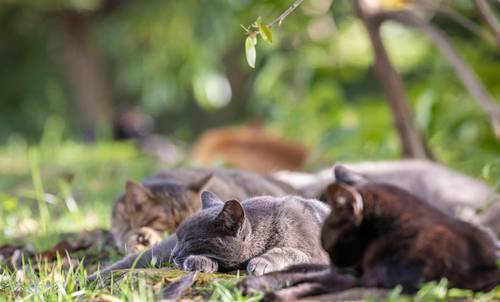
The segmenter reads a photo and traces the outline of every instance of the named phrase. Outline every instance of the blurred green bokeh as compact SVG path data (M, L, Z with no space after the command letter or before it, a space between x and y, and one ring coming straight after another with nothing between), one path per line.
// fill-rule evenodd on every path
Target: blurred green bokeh
M319 167L337 160L361 160L399 157L399 142L392 125L392 118L374 76L371 48L364 29L353 13L350 1L308 0L279 27L274 29L274 44L260 42L257 46L257 64L254 70L246 65L244 54L244 33L240 26L250 24L260 15L267 23L289 6L290 1L206 0L167 1L161 0L138 1L130 0L49 0L27 1L5 0L0 5L0 121L0 142L5 143L20 137L27 139L29 143L38 142L47 126L48 121L56 121L62 125L62 135L66 138L79 138L81 134L81 111L78 106L78 96L70 82L71 66L65 58L68 28L75 17L88 32L88 43L99 57L104 73L102 86L108 90L110 111L103 113L107 119L98 132L103 140L109 139L109 125L114 113L124 104L137 104L155 119L157 132L170 137L190 142L203 130L209 127L259 120L264 122L271 130L304 143L314 150L310 167ZM416 122L439 160L478 176L485 165L499 160L500 142L494 137L484 114L464 88L444 58L420 33L390 23L383 26L383 34L394 63L404 79L413 107ZM500 99L500 55L494 43L465 29L448 18L436 14L432 21L446 32L496 100ZM471 21L482 25L471 1L449 1L443 1ZM490 4L497 14L499 6L496 2Z

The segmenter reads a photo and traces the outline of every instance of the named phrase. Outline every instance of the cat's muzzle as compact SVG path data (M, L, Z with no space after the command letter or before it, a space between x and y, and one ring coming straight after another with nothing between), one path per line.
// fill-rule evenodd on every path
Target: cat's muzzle
M171 255L171 259L174 264L178 267L182 267L183 263L185 259L186 258L182 258L182 260L179 256L180 249L178 244L176 244L173 249Z

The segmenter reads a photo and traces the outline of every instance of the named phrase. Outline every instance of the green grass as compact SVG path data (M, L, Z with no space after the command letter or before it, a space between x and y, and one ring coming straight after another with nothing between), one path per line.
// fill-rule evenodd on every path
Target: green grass
M132 144L120 143L101 143L94 145L86 145L68 142L54 148L28 148L24 146L11 146L0 150L0 244L10 242L15 238L25 238L38 249L48 248L56 242L56 235L62 232L75 232L87 229L110 227L110 214L113 203L122 189L125 180L129 179L140 180L159 167L152 160L140 154Z
M123 183L128 179L140 180L161 168L169 166L160 166L151 159L141 154L132 144L103 142L88 145L67 141L57 141L43 142L35 147L29 147L21 141L15 141L0 149L0 245L28 243L38 252L48 249L61 240L63 234L99 228L109 229L113 202L122 190ZM71 256L79 260L77 264L67 261L67 255L62 255L53 262L25 262L22 271L13 271L0 266L0 301L83 301L100 298L110 302L112 297L126 301L157 301L161 296L161 287L185 273L170 269L157 270L143 275L139 272L126 274L120 279L114 279L111 284L85 283L85 277L97 267L97 261L102 261L101 266L118 259L121 255L110 253L105 259L91 258L84 253L77 253ZM218 301L258 301L262 295L245 297L234 288L239 276L229 275L202 275L189 295L196 299ZM443 301L458 297L466 297L479 301L489 301L500 298L500 289L487 294L480 294L448 288L445 281L425 284L415 297L402 296L398 287L393 290L386 301ZM485 172L478 168L477 173L487 173L498 168L497 162ZM80 280L80 286L76 287L76 280Z
M448 287L448 282L445 278L437 282L430 282L423 284L418 292L413 296L402 295L402 286L397 286L390 292L388 296L383 302L409 302L413 301L420 302L430 302L453 301L473 301L477 302L496 301L500 301L500 286L488 293L480 293L482 292L475 293L469 290L457 289ZM380 300L374 299L369 299L370 302L375 302Z

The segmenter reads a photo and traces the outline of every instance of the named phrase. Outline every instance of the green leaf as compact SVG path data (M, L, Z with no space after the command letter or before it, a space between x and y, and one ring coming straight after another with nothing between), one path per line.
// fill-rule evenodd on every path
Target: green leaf
M258 26L259 26L264 23L262 23L262 18L260 15L255 22L254 24Z
M273 38L272 36L272 32L270 28L265 24L260 24L259 27L259 31L264 40L270 43L272 43Z
M245 41L245 48L246 58L247 62L250 67L255 68L256 55L256 51L255 46L257 42L257 40L255 36L248 36Z

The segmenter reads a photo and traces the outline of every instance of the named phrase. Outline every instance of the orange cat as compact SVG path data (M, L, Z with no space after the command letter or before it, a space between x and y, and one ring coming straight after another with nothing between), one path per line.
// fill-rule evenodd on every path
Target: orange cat
M306 160L308 153L306 147L298 143L292 142L266 132L262 129L258 127L230 127L228 128L218 128L205 131L199 138L195 145L192 155L193 161L204 166L210 166L220 161L225 165L232 167L249 170L261 173L268 173L283 169L292 170L300 170L303 166Z

